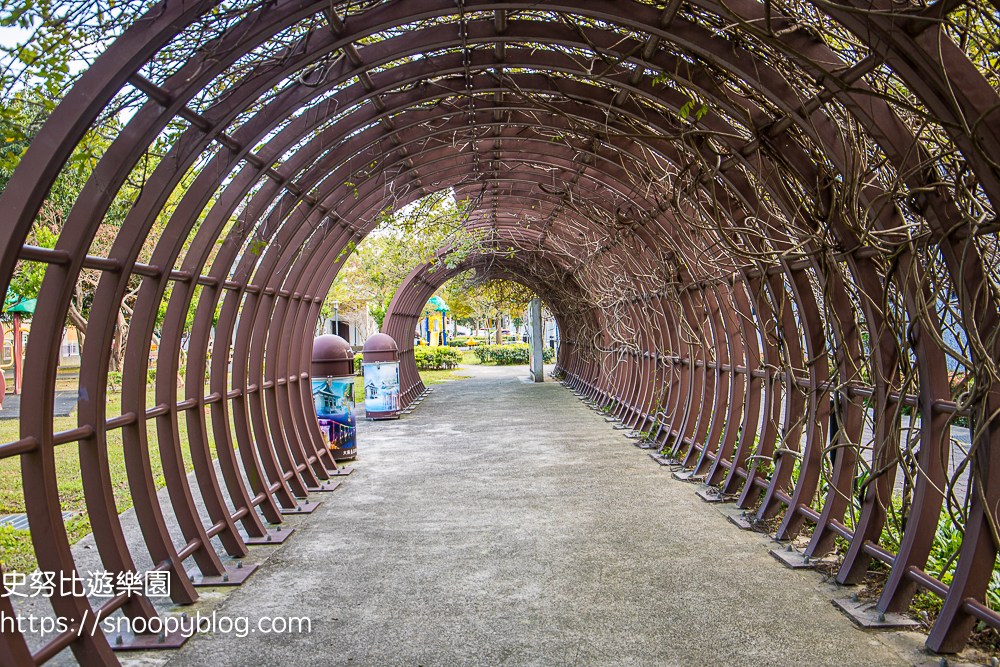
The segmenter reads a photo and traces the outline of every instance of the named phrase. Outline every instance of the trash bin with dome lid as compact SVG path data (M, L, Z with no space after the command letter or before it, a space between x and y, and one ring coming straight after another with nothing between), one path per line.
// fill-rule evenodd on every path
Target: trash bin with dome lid
M320 428L327 440L327 444L335 461L352 460L357 456L354 384L354 354L349 342L339 336L328 334L317 337L314 341L311 368L311 386L314 405Z
M398 418L400 409L400 385L398 348L393 338L383 333L377 333L367 339L363 348L363 362L365 389L365 403L366 417L370 420L389 419Z

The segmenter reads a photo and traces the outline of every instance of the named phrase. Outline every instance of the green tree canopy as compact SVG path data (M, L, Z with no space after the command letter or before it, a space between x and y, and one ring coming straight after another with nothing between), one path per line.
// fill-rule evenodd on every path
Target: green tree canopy
M344 250L351 253L328 294L323 307L323 317L332 317L334 299L345 309L358 310L366 304L380 328L393 296L405 277L418 265L427 262L434 262L440 267L453 267L481 245L481 236L466 230L467 202L456 200L453 191L449 189L431 194L401 209L383 212L374 231L360 243ZM441 257L435 252L444 247L453 250ZM453 309L451 298L443 297Z

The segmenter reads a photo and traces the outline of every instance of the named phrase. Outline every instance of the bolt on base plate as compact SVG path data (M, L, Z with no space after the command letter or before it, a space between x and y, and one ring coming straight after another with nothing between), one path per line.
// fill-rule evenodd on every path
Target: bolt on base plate
M283 543L294 532L294 528L279 528L275 530L268 530L266 536L256 537L243 537L244 543L249 546L253 546L279 544Z
M667 466L675 464L675 461L672 459L657 453L649 453L649 456L661 466Z
M673 472L672 477L680 481L691 481L689 482L703 481L706 475L695 476L694 471L690 469L690 471Z
M187 572L188 576L194 587L236 586L242 584L259 566L255 564L245 566L241 565L229 565L225 566L226 574L220 575L205 576L199 573L193 572Z
M806 569L815 567L811 559L800 552L793 549L789 546L778 549L771 549L770 554L790 569Z
M713 503L725 502L727 498L714 492L714 488L707 488L705 489L701 489L696 492L697 496L706 502Z
M179 632L152 634L144 634L136 635L130 632L115 633L107 638L109 644L114 651L171 649L181 648L191 636L185 635Z
M877 609L872 602L856 601L851 598L831 600L832 604L848 615L854 623L860 627L870 629L893 629L910 628L918 626L918 622L902 614L896 613L884 613Z
M319 506L320 502L311 502L313 503L303 502L298 504L296 508L292 508L288 509L284 508L279 509L282 515L309 514L313 512Z
M307 487L307 491L311 493L322 492L331 492L335 490L342 484L339 482L322 481L319 486L315 487Z

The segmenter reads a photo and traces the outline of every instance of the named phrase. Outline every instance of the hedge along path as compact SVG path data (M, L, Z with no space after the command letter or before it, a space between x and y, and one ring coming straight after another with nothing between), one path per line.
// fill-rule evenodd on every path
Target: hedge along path
M480 363L492 363L498 365L525 365L530 363L530 346L522 343L500 345L482 345L475 347L473 351ZM543 348L543 359L545 363L551 363L555 358L555 351L550 348Z
M942 0L926 6L820 1L717 2L400 0L368 3L292 0L250 5L203 0L157 4L108 28L94 65L82 73L33 141L0 198L0 283L5 289L19 260L46 264L27 353L24 399L40 409L22 418L19 439L0 445L0 457L19 456L35 552L41 569L67 573L75 568L59 506L55 448L78 446L86 503L103 563L115 574L133 570L132 548L144 549L174 578L174 602L196 600L187 569L209 578L228 573L209 540L217 536L230 557L247 553L239 529L259 539L318 482L338 472L321 439L308 391L309 350L324 295L351 250L387 212L449 187L466 206L465 228L478 242L452 244L410 274L389 305L384 330L400 342L403 405L423 392L410 335L427 300L444 281L472 268L489 279L516 280L542 297L562 332L556 372L575 389L755 510L762 520L781 516L777 537L788 540L813 523L808 555L822 555L838 536L849 544L836 579L856 583L874 558L891 569L877 610L904 611L920 586L943 600L927 644L934 651L958 651L977 621L1000 627L986 596L997 558L1000 484L996 202L1000 196L995 4ZM52 250L23 245L60 170L104 110L123 105L135 111L94 164ZM78 273L83 269L101 271L82 359L78 427L54 433L51 408L60 336ZM40 664L69 647L83 665L116 664L104 637L78 631L95 612L85 599L59 595L50 602L72 627L32 656L19 633L0 638L5 664ZM120 429L131 496L144 530L142 544L125 543L109 482L107 434ZM128 326L121 415L106 412L107 369L117 313L133 279L140 281ZM143 184L106 258L86 254L103 216L128 180ZM947 572L926 570L941 510L964 534ZM171 372L158 373L152 402L144 398L150 339L165 301L159 355ZM170 507L160 506L151 472L148 421L154 420ZM98 611L148 618L156 612L141 598L118 597ZM182 414L196 482L187 481L180 435ZM172 544L163 513L174 512L185 543ZM181 392L174 380L186 339L188 372ZM149 262L137 258L161 216ZM202 525L192 494L201 494L212 523ZM882 542L893 529L903 536L891 551ZM168 146L164 156L150 154L154 141ZM968 447L951 443L966 428Z
M419 346L414 349L414 359L418 370L440 370L457 368L458 365L462 363L463 357L462 353L458 350L447 346Z

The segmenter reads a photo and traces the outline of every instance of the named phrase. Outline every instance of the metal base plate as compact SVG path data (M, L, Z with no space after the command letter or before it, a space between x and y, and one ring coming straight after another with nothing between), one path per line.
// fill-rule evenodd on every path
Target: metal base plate
M742 530L752 530L753 526L744 515L729 515L728 520Z
M672 477L680 481L702 481L705 476L703 475L699 476L695 476L693 470L691 471L673 472Z
M230 565L225 566L226 574L219 576L204 576L198 573L187 573L194 587L236 586L241 584L257 569L258 565L254 564L241 567Z
M794 550L788 551L786 547L781 549L774 549L770 550L770 554L790 569L807 569L815 567L811 561L806 558L802 553Z
M725 496L718 495L717 493L714 493L714 489L701 489L696 492L697 496L706 502L712 503L725 502L726 500Z
M321 481L320 485L316 487L307 487L307 491L311 493L324 492L330 492L336 490L340 486L341 482Z
M295 508L290 509L282 508L280 509L282 515L309 514L315 511L315 509L319 506L320 502L311 502L313 503L305 502L301 503Z
M279 528L275 530L268 530L266 536L260 537L244 537L244 543L249 546L260 545L265 545L282 544L294 532L294 528L289 528L285 529Z
M661 466L668 466L674 464L674 460L666 457L657 453L651 453L647 454L656 462Z
M113 651L172 649L177 649L182 647L190 637L178 632L168 633L135 635L129 631L112 635L107 638Z
M341 466L336 470L327 472L330 477L339 476L346 476L351 474L354 470L354 468Z
M854 623L860 627L870 629L891 629L910 628L918 626L919 622L897 613L887 613L883 614L870 602L858 601L848 598L846 599L836 599L831 601L834 605L848 615Z
M610 423L611 422L616 422L617 420L617 418L613 417L604 417L605 421Z

